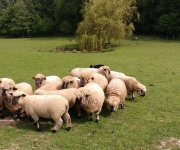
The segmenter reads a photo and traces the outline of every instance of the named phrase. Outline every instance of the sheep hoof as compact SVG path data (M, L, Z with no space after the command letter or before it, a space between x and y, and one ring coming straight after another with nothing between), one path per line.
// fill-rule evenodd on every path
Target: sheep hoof
M52 133L56 133L57 131L56 130L52 130Z
M66 131L70 131L71 129L71 127L67 127L66 130Z
M98 123L100 121L96 119L96 123Z
M122 103L120 106L121 109L124 109L124 105Z
M93 121L93 119L91 118L88 120Z

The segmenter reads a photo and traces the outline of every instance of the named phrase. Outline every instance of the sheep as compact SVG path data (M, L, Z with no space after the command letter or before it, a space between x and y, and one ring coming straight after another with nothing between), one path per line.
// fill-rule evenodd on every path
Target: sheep
M94 113L96 118L96 123L100 122L99 121L99 115L101 111L105 98L104 92L103 91L101 87L96 83L89 83L83 87L79 88L75 93L76 99L76 104L82 106L82 107L89 115L89 120L92 121L92 113Z
M20 118L21 119L25 119L26 115L24 109L21 109L23 108L19 105L12 105L12 100L7 93L11 91L11 92L15 90L17 90L25 92L27 94L31 95L33 94L33 90L32 86L28 83L24 82L22 82L15 85L16 86L11 86L8 88L5 87L3 90L2 95L4 98L4 102L6 107L9 111L13 113L13 118L16 122L19 114Z
M146 86L139 82L136 78L129 76L119 76L118 78L124 81L125 84L127 89L127 93L129 98L129 100L131 100L135 99L134 94L134 92L138 92L136 93L139 94L139 95L144 97L146 92Z
M81 74L84 72L94 72L95 73L99 70L96 68L75 68L71 70L70 73L71 76L80 78Z
M75 104L76 98L74 94L77 89L75 88L71 88L59 90L47 91L43 90L40 88L38 89L34 92L34 94L39 95L59 95L64 97L68 100L69 104L69 108L70 108Z
M35 76L31 78L34 79L35 83L35 89L37 89L41 87L41 89L43 85L44 86L43 89L46 90L57 90L61 89L62 83L61 77L60 79L59 77L54 75L50 76L46 76L46 77L42 74L38 74Z
M80 79L76 77L70 76L66 76L62 78L62 88L61 86L62 89L73 88L79 88L80 86Z
M108 80L105 78L107 77L105 77L101 74L97 73L83 72L80 78L80 82L82 87L89 83L98 83L103 90L104 92L108 84Z
M107 87L106 92L107 97L106 102L107 107L110 112L115 112L119 107L120 105L123 110L124 107L125 99L127 95L127 90L125 84L121 79L115 78L116 79L112 79L109 83Z
M100 68L101 66L105 66L103 64L100 64L96 65L90 65L89 69L90 68Z
M59 95L29 95L24 92L20 91L17 90L17 91L10 93L9 93L12 97L12 104L14 105L19 104L25 111L27 115L28 116L32 117L33 121L34 119L34 124L37 125L37 130L38 132L42 130L41 129L39 122L39 117L46 118L51 118L54 120L55 124L52 131L54 133L59 130L62 125L63 121L61 117L62 117L65 119L66 123L66 130L68 131L70 130L72 125L71 122L71 118L68 112L69 108L69 105L67 99Z
M4 107L5 109L4 104L5 106L4 102L4 98L2 96L3 88L9 88L11 86L15 86L15 82L10 78L0 78L0 118L3 119L4 118L3 111Z

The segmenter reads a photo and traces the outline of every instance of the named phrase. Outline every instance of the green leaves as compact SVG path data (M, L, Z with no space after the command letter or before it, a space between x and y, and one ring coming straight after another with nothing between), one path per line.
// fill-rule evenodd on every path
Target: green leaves
M113 39L117 40L131 35L134 28L133 24L131 22L132 18L136 12L136 8L134 5L135 0L127 0L129 1L123 0L122 1L116 0L112 1L114 2L103 0L97 0L99 1L90 2L86 4L86 11L84 15L84 20L80 23L76 32L80 47L81 50L85 49L89 51L102 51L105 44L106 43L110 43L110 40ZM95 49L94 44L97 45ZM92 37L96 37L97 38L92 38ZM87 44L87 43L91 43L92 44ZM94 39L96 40L91 40Z

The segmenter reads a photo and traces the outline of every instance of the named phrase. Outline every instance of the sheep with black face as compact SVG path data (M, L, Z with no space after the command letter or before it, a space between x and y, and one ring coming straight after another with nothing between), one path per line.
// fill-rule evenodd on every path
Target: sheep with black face
M89 120L92 121L92 115L94 112L96 119L96 123L100 122L99 121L99 115L101 111L105 98L104 92L100 86L96 83L89 83L83 87L79 88L75 93L76 99L76 104L82 106L82 107L89 115Z

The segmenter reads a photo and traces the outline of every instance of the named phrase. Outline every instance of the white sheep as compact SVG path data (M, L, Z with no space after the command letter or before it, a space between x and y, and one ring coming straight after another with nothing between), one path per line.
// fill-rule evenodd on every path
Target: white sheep
M5 88L9 88L11 86L15 86L15 82L10 78L0 78L0 118L3 119L4 117L3 113L4 105L4 98L2 97L3 89Z
M46 118L52 118L55 122L56 123L52 131L53 133L60 129L60 128L62 125L63 121L61 117L62 117L65 119L66 123L66 130L68 131L70 130L72 125L71 122L71 118L68 112L69 108L69 105L67 99L59 95L29 95L21 91L17 91L19 90L16 91L8 94L12 95L13 100L12 103L13 105L20 104L25 111L27 115L27 116L31 116L37 126L37 131L41 131L41 128L39 122L39 117Z
M27 94L31 95L33 94L33 90L32 86L28 83L24 82L20 82L22 83L19 83L14 86L9 86L9 88L5 87L3 89L2 95L4 98L4 102L6 107L9 111L13 113L13 116L14 120L18 121L17 120L19 114L20 118L20 119L24 119L26 116L24 109L21 109L23 108L19 105L12 105L12 100L7 93L17 90L25 92Z
M58 90L48 91L43 90L40 88L38 89L34 92L34 94L41 95L59 95L64 97L68 100L69 104L70 109L75 103L76 99L76 98L74 94L77 89L75 88L71 88Z
M104 91L105 91L108 84L108 81L106 77L101 74L97 73L83 72L80 77L80 79L81 87L82 87L89 83L96 83L100 85L100 86L103 90Z
M70 76L66 76L62 78L62 89L73 88L79 88L80 86L80 79L76 77Z
M84 86L86 87L82 87L78 89L77 90L75 93L76 99L76 103L77 105L81 105L84 110L89 114L89 120L92 121L92 113L94 113L96 117L96 123L100 122L99 121L99 115L101 111L105 98L105 97L104 93L102 89L99 85L100 84L94 83L88 83L88 84Z
M121 79L115 78L116 79L112 79L109 83L106 90L107 99L106 100L107 107L110 112L115 112L119 107L120 105L123 110L124 107L125 99L127 95L127 90L125 84Z
M75 68L71 70L70 73L71 76L80 78L81 74L84 72L92 72L90 73L95 72L97 72L98 69L96 68Z
M34 79L35 83L35 89L37 89L41 87L42 88L45 90L57 90L61 89L62 83L61 77L60 79L59 77L54 75L50 76L46 76L46 77L42 74L38 74L35 76L31 78ZM45 87L42 87L43 86Z
M131 99L135 99L134 94L134 92L138 92L136 93L139 94L141 96L145 96L146 90L146 86L139 82L136 78L129 76L119 76L118 78L124 81L125 84L127 89L127 93L129 97L130 101Z

